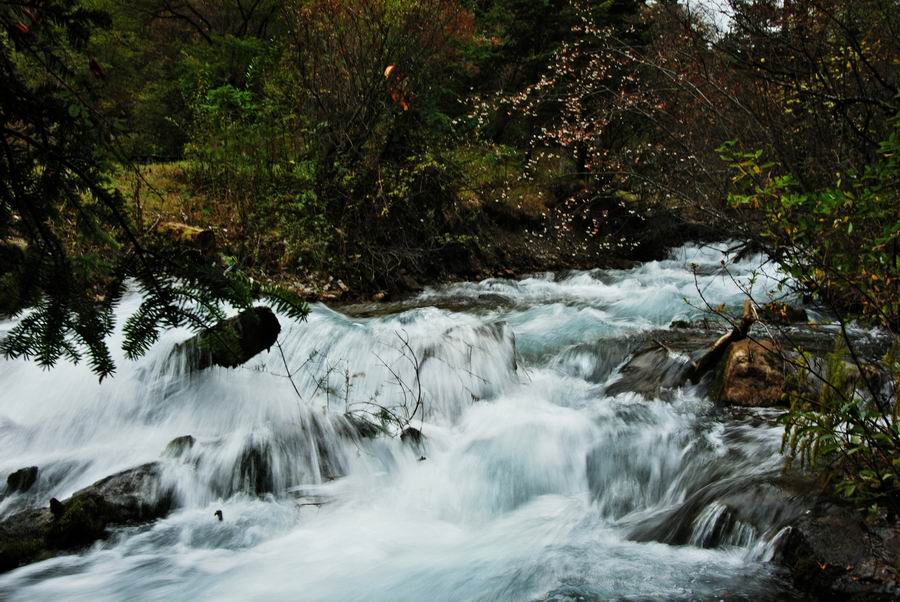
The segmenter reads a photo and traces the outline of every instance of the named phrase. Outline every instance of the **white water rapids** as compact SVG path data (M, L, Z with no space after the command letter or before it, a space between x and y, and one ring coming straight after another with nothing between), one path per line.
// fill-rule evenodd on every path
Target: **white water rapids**
M170 332L139 362L118 358L118 375L100 384L86 366L61 365L49 372L24 361L0 361L0 477L26 465L41 467L34 490L0 500L0 516L70 494L108 475L151 461L162 461L165 481L176 489L177 508L167 517L145 526L120 529L80 554L54 558L0 575L0 597L18 600L651 600L778 599L791 591L769 559L776 521L751 521L762 506L747 485L762 486L780 467L780 428L752 413L743 417L715 408L701 386L684 388L667 401L604 392L642 333L667 327L674 318L699 318L701 302L689 264L699 265L698 285L710 302L739 306L743 298L734 280L717 269L723 253L708 247L686 246L667 259L628 270L606 270L458 284L429 290L405 303L340 311L317 304L305 324L282 319L281 344L300 396L286 377L281 353L275 348L236 370L214 368L188 377L169 361L170 351L188 332ZM425 414L420 445L385 435L370 439L347 436L346 409L361 415L404 402L397 377L416 391L412 354L418 359ZM248 451L265 466L266 495L246 493ZM191 434L197 443L180 458L161 455L169 440ZM759 257L731 266L733 274L745 280ZM132 297L121 307L120 317L134 310L138 300ZM774 284L762 277L753 286L761 294Z

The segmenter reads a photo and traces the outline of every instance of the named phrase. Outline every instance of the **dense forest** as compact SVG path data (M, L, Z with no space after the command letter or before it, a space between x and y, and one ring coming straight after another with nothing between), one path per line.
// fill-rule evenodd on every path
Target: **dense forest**
M123 296L138 289L143 300L124 320L123 348L128 359L140 358L172 327L202 331L259 302L301 320L315 301L389 300L431 284L552 270L624 267L664 257L670 248L690 241L731 241L739 256L762 252L785 275L778 288L814 304L839 324L833 349L819 364L791 345L777 351L795 369L793 378L822 383L785 392L783 451L870 517L895 517L900 507L900 425L896 392L900 377L900 11L897 0L601 0L23 0L0 3L0 115L0 314L19 318L0 343L6 358L27 358L45 366L84 360L102 380L117 371L109 343ZM867 358L850 334L861 327L888 337L888 352ZM713 299L702 309L730 321L742 337L741 318ZM759 311L774 309L745 291Z

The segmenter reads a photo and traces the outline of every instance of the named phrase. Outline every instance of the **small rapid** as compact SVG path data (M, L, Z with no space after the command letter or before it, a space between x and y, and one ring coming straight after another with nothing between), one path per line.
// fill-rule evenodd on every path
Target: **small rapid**
M29 491L0 498L0 518L65 497L111 474L156 461L176 507L167 517L142 526L122 528L81 554L57 557L0 575L0 599L33 600L207 599L224 600L647 600L780 599L793 591L770 559L784 519L794 511L781 480L780 429L768 411L728 412L708 401L705 383L680 388L664 400L631 392L609 393L627 359L653 331L665 330L672 321L702 319L705 301L739 308L747 286L761 299L777 287L779 275L758 270L765 258L749 257L722 268L725 247L687 245L663 260L624 270L598 270L454 284L430 289L403 302L334 308L316 304L306 322L281 321L280 345L237 369L214 368L190 374L169 356L188 331L170 331L138 362L117 358L118 374L100 384L86 366L63 364L49 372L24 361L0 361L0 477L26 466L40 466L38 481ZM139 299L130 297L118 311L121 318L135 309ZM189 435L191 444L175 450L169 442ZM410 426L423 437L406 437Z

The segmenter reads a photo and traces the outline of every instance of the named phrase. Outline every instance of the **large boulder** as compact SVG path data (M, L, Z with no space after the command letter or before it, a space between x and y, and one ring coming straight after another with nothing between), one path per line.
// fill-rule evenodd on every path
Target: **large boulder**
M757 537L766 534L773 536L788 522L797 519L810 504L815 495L812 481L794 473L782 475L770 473L716 480L694 491L681 502L662 511L642 518L632 525L628 537L636 541L654 541L675 545L692 545L705 548L718 548L730 545L746 545L748 534Z
M782 405L784 393L786 364L779 354L776 344L770 339L755 340L746 339L731 343L725 357L718 369L711 396L722 404L752 407L768 407Z
M623 392L636 392L648 398L666 398L671 391L683 385L687 380L693 367L688 356L675 352L659 343L656 346L647 348L636 353L620 370L620 378L609 385L606 391L607 395L616 395Z
M26 564L77 550L105 537L110 526L139 524L167 515L173 504L172 492L162 486L161 469L159 463L149 463L116 474L96 482L61 502L53 498L49 507L25 510L0 521L0 573Z
M213 366L232 368L243 364L262 351L267 350L276 343L280 330L280 325L272 310L266 307L253 307L221 322L215 326L177 345L173 353L185 357L189 371L201 370Z
M781 547L778 560L789 569L798 588L821 599L830 600L900 600L900 526L882 518L871 525L866 524L857 510L835 502L823 499L789 525L789 530Z

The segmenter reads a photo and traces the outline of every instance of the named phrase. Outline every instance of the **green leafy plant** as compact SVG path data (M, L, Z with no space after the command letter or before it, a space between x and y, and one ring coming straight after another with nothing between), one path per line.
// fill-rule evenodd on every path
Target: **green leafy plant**
M820 469L837 491L863 505L883 504L900 509L900 426L896 396L900 373L897 360L900 319L900 256L897 249L900 232L900 164L898 160L900 120L896 120L893 134L881 145L880 160L861 173L838 174L830 187L808 192L779 164L765 161L761 150L741 150L734 141L718 149L733 171L734 192L729 200L757 230L759 243L792 279L792 285L800 292L811 295L837 317L840 329L835 349L817 364L808 354L785 355L798 372L789 410L782 418L785 428L783 449L804 467ZM849 333L852 320L882 329L893 343L890 351L882 357L865 357Z

